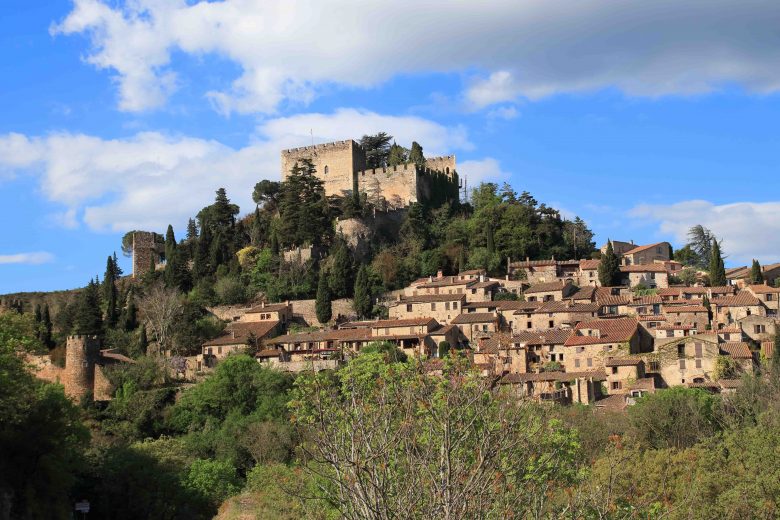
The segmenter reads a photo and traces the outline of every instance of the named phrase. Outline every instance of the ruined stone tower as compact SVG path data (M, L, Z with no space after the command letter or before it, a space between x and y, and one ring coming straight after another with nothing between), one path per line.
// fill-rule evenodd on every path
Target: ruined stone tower
M389 207L395 209L407 206L430 196L431 191L440 188L432 178L443 179L456 186L454 192L457 197L457 186L456 161L454 155L426 159L425 168L420 168L412 163L383 168L367 169L365 153L358 143L353 140L346 140L285 150L281 151L281 177L284 181L295 163L305 158L311 160L316 170L315 174L323 183L326 196L336 195L341 196L349 195L357 183L359 191L367 193L371 197L384 199Z
M132 249L132 266L134 278L140 276L161 264L164 260L164 244L161 240L161 236L153 232L139 231L133 232Z
M65 366L62 376L62 383L68 396L78 399L94 391L95 373L95 364L100 353L100 341L97 336L75 335L67 337L65 357Z

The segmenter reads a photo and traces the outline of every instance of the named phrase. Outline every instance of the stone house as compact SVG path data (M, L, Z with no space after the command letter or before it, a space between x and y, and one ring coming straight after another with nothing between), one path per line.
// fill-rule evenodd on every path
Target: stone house
M435 319L442 324L448 324L456 317L462 313L463 306L466 302L466 296L463 294L435 294L433 295L401 296L395 301L390 304L388 310L390 318L399 319L430 317Z
M647 296L642 296L635 298L627 304L627 311L628 315L637 316L654 315L658 315L662 314L662 301L660 297L656 295L649 295Z
M629 296L621 295L605 295L596 293L596 301L600 308L599 313L603 316L608 316L612 317L625 316L629 314L629 306L632 301Z
M780 288L763 284L761 285L749 285L744 289L749 292L759 299L764 307L766 316L777 317L780 306Z
M600 264L600 260L593 260L587 259L585 260L580 260L577 279L577 283L580 287L587 286L601 286L598 277L598 268Z
M524 290L525 299L530 302L539 301L543 302L556 301L562 301L577 292L577 287L569 282L556 281L554 282L549 282L534 284Z
M575 403L588 404L595 401L601 397L601 384L606 378L602 370L594 371L572 372L551 372L507 374L498 381L499 388L520 398L531 399L544 402L555 402L561 404L568 404Z
M750 284L752 266L743 266L741 267L726 269L726 277L729 284L741 288L745 287ZM778 278L780 278L780 263L774 263L761 266L763 277L766 283L771 286L774 286Z
M665 341L657 341L653 355L649 356L649 371L658 373L667 387L683 385L699 384L716 381L715 372L719 356L727 356L735 360L742 371L752 371L753 363L753 356L748 345L743 342L720 342L717 334L700 334L681 338L676 338Z
M541 369L544 365L550 362L557 362L565 367L565 357L566 353L565 342L572 333L571 329L552 329L548 330L533 332L529 331L519 332L512 336L512 341L524 347L527 353L528 371L533 371Z
M712 314L713 328L721 328L725 325L731 324L747 316L756 315L762 316L766 314L765 308L757 297L748 291L740 291L738 294L714 298L710 301Z
M627 266L653 264L657 262L663 263L671 260L672 254L672 250L671 245L667 242L661 242L653 244L638 246L621 254L620 253L622 264ZM667 267L663 266L665 271Z
M265 340L281 332L281 322L276 320L271 321L241 322L234 322L227 325L222 335L203 343L201 355L196 360L196 370L199 372L206 368L213 367L214 363L232 354L245 352L249 346L250 341L257 341L257 346L262 345Z
M668 281L668 275L666 270L662 264L645 264L633 265L620 266L622 285L626 285L633 288L642 285L651 289L658 288L666 288L669 286Z
M654 337L657 339L664 339L684 337L697 334L699 331L695 325L684 325L662 324L655 328L654 333Z
M481 336L498 332L502 327L502 317L499 313L481 312L467 313L461 314L452 320L452 324L459 328L470 344L473 344Z
M524 261L509 263L508 273L510 277L516 280L524 280L531 285L540 283L552 282L558 280L558 264L554 259L548 260L531 260L527 259Z
M620 256L636 248L636 244L632 241L627 242L615 240L611 240L600 247L600 251L602 255L605 255L610 241L612 243L614 253L619 256Z
M702 305L692 304L694 305L677 305L665 304L663 308L664 312L667 317L667 322L672 325L688 325L692 326L698 330L702 331L706 329L710 322L709 317L709 310Z
M625 357L610 357L606 359L605 363L606 383L609 394L617 394L628 393L636 382L645 377L644 362L640 357L634 356L627 356Z
M524 323L521 317L514 320L521 326L517 330L539 330L561 328L573 328L578 322L591 320L597 317L601 306L597 303L575 303L572 301L568 300L566 301L548 301L530 313L532 317ZM522 311L516 311L515 316L528 315Z
M741 329L743 334L753 341L759 343L765 341L772 340L777 332L777 323L776 318L772 317L752 315L737 320L737 324Z
M572 334L567 339L565 343L566 350L565 367L567 371L574 371L604 369L606 358L615 357L623 357L633 354L639 354L643 347L638 322L635 318L619 318L615 319L605 319L581 322L577 324Z
M258 306L253 307L245 312L237 321L244 322L278 321L282 329L286 329L287 325L291 322L293 316L292 307L289 301L283 303L271 304L262 303Z

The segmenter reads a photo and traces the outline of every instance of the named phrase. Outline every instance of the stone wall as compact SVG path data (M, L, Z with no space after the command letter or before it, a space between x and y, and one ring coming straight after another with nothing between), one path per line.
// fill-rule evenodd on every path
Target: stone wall
M62 382L65 388L65 393L72 398L78 399L94 391L95 362L99 353L100 343L98 337L78 336L69 336L66 343L65 366L62 377Z
M456 167L456 160L455 155L446 156L427 158L425 161L425 166L427 169L436 170L449 174L455 173Z
M358 143L352 140L346 140L285 150L281 151L281 179L284 181L297 161L306 158L311 160L316 170L316 176L323 181L326 196L335 195L344 195L352 191L353 185L354 172L365 168L365 156Z
M397 166L362 170L357 172L358 189L368 194L370 201L380 195L387 201L389 208L398 208L407 206L414 202L418 202L419 197L418 186L418 170L414 164L404 164Z
M150 271L153 265L156 268L158 264L162 262L164 249L164 244L157 242L157 233L142 231L137 231L133 233L132 250L132 275L134 278L142 275Z

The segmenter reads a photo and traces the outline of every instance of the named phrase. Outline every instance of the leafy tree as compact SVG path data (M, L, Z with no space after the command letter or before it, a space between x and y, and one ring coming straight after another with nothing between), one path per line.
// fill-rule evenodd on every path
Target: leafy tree
M388 166L397 166L408 162L409 150L393 142L390 148L387 161Z
M696 255L696 265L703 269L707 268L712 257L712 245L716 238L713 232L699 224L689 229L688 235L690 248Z
M192 276L189 267L189 258L185 247L179 246L174 243L171 249L172 253L167 262L164 275L166 284L181 291L186 292L192 288Z
M449 352L451 347L448 341L445 340L438 343L438 358L442 359L443 358L447 356Z
M691 244L686 244L684 247L679 249L674 252L673 259L681 263L686 266L692 266L696 267L700 266L699 258L697 253L693 250Z
M720 246L716 239L712 239L711 256L709 268L709 277L711 286L723 286L727 285L727 281L723 259L720 250Z
M361 138L359 143L365 154L366 158L366 168L377 168L387 165L391 147L390 142L394 138L383 131L373 135L365 135Z
M317 319L320 323L325 324L331 320L332 316L332 307L330 289L327 272L321 271L318 282L315 306Z
M467 370L457 357L444 367L445 377L430 376L418 363L389 363L379 353L363 353L352 360L334 379L324 374L304 374L298 378L290 405L295 426L304 441L300 449L310 463L302 471L321 481L319 497L335 505L344 518L397 518L413 516L423 518L557 517L548 498L576 481L577 470L574 463L577 446L576 435L546 416L543 408L500 392L491 392L489 381Z
M619 259L614 252L613 246L611 241L608 241L607 248L605 254L603 255L598 268L598 275L601 286L606 287L615 286L620 284L620 278Z
M214 290L221 304L226 305L232 305L246 302L248 294L245 286L238 277L229 276L219 279L214 286Z
M761 284L764 282L764 278L762 270L758 260L754 259L752 264L750 276L751 282L753 284Z
M408 158L408 160L416 165L420 168L425 168L425 158L423 154L423 149L421 145L415 141L412 143Z
M265 209L270 211L274 211L278 203L281 192L281 185L279 182L267 180L262 180L255 185L252 196L254 202Z
M218 507L223 501L240 490L241 483L234 466L227 461L197 459L191 465L185 483L187 487L203 496L207 497L214 507Z
M353 302L353 306L359 317L364 318L369 317L373 308L373 300L369 281L368 268L364 263L359 268L355 281Z
M294 165L282 186L278 205L280 216L276 232L276 237L280 245L291 247L309 244L318 244L330 236L332 228L322 181L315 176L315 169L313 164L310 160L306 159Z

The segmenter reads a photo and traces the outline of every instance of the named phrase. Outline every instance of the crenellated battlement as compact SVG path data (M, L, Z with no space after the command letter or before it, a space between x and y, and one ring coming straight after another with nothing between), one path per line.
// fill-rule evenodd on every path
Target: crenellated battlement
M352 139L332 142L313 145L282 150L282 155L296 155L311 152L327 151L343 149L351 145L357 148L360 148L359 144Z

